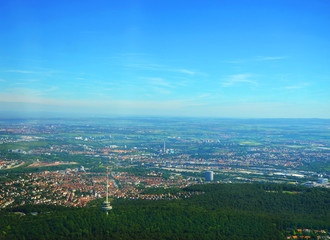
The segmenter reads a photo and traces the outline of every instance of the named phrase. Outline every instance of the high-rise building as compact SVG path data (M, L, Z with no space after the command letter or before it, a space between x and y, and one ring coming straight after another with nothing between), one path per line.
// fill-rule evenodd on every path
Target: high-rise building
M205 174L205 180L208 181L213 181L213 173L214 175L213 171L206 171Z

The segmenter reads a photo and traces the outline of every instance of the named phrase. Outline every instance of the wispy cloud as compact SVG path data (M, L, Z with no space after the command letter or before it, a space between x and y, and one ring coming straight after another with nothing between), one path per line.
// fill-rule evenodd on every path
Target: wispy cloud
M129 68L133 68L145 70L162 70L166 69L164 65L155 64L145 63L135 63L133 64L125 64L124 66Z
M190 70L184 69L179 69L178 72L184 73L190 75L194 75L197 73L195 72Z
M158 94L167 95L171 94L173 92L169 90L161 87L155 87L157 86L153 87L152 86L153 91Z
M24 99L33 99L45 96L46 95L51 92L58 90L58 86L50 86L52 87L42 89L38 89L23 87L19 87L9 88L4 91L0 92L1 98L4 102L6 100L9 101L20 101Z
M123 58L138 57L142 57L149 56L149 54L141 52L129 52L125 53L119 54L120 55L116 57L119 58L121 58L125 57Z
M208 93L202 93L204 94L200 94L200 95L196 97L199 99L208 98L212 96L212 94Z
M287 86L283 88L287 89L300 89L304 87L301 86Z
M160 77L143 77L142 80L144 80L144 86L146 90L149 87L155 87L162 88L165 90L161 92L165 92L169 93L170 89L172 91L174 91L174 89L180 90L183 87L185 87L191 83L191 81L184 79L182 80L181 78L168 80Z
M176 85L181 87L185 87L189 85L191 82L190 80L185 79L181 79L178 81L176 81Z
M26 70L8 70L5 72L16 73L29 74L33 74L38 72Z
M22 78L24 79L18 79L16 80L27 82L37 82L41 80L33 79L28 79Z
M153 94L155 94L168 95L172 93L172 91L168 89L172 89L176 87L171 83L162 78L158 77L153 77L155 78L142 78L146 80L147 80L147 84L144 86L149 89L148 92L153 93L149 96L153 96Z
M55 91L59 89L57 86L53 86L49 88L44 90L46 92L51 92Z
M238 64L243 63L247 60L245 59L235 59L233 60L227 60L222 62L232 64Z
M13 85L29 85L29 86L36 82L38 82L41 80L31 79L18 79L19 82L14 82Z
M106 112L105 108L106 109L112 109L109 111L136 111L143 110L151 115L154 111L157 112L161 112L164 110L180 109L184 106L189 106L192 104L181 100L166 100L162 101L158 100L154 101L142 100L106 99L107 98L90 100L84 99L57 99L40 96L23 96L19 94L0 94L0 102L12 103L33 104L38 104L51 107L54 106L59 107L63 110L69 110L70 112L79 111L95 111Z
M235 86L239 85L246 84L254 86L256 86L259 84L255 81L250 79L253 75L251 74L245 73L247 74L241 74L231 75L226 78L224 82L222 82L222 86L225 87Z
M43 91L35 89L29 88L19 87L15 87L17 88L13 88L7 89L6 94L7 92L8 96L15 96L16 95L24 97L22 98L29 96L40 96L44 95ZM11 98L13 97L9 97Z
M158 71L170 72L179 73L192 76L193 75L194 75L198 72L191 70L186 69L171 67L171 66L156 64L144 63L140 63L138 64L129 64L125 65L125 67L134 68L143 70Z
M162 78L158 78L156 77L154 78L145 78L148 82L149 84L154 85L168 87L173 87L170 83L166 81Z
M280 60L288 58L287 56L258 56L254 58L258 61L269 61Z
M27 74L35 74L39 75L50 76L54 74L55 73L60 73L60 71L57 71L49 69L37 69L37 71L31 70L14 69L12 69L4 71L10 73Z
M284 88L289 90L300 89L304 88L310 85L309 83L300 83L300 84L288 86L284 87Z
M225 61L225 63L235 64L239 64L252 62L267 61L272 61L283 60L289 58L286 56L254 56L256 57L244 58L240 59L236 59Z

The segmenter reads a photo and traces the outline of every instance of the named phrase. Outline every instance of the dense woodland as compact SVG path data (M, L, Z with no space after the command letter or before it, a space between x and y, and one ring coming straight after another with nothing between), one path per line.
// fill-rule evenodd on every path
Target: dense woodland
M285 239L288 228L330 229L330 190L323 188L309 188L286 185L264 184L207 184L193 186L182 190L185 191L196 191L200 193L189 198L169 201L127 200L122 199L112 200L113 209L107 216L101 208L102 200L95 201L86 208L69 208L53 206L25 206L8 209L1 209L0 214L0 239Z

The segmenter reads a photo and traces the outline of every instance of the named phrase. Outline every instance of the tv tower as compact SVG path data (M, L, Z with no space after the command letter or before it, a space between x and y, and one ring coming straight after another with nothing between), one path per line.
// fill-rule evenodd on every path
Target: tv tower
M107 171L106 186L106 199L104 203L102 208L105 210L107 215L108 215L108 210L109 212L112 208L108 199L108 177L109 173L108 168L107 166Z
M164 140L163 152L165 155L166 151L165 138Z

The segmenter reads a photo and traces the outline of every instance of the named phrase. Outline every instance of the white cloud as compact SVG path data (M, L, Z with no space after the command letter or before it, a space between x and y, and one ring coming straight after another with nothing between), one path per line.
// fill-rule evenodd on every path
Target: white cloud
M52 92L58 89L58 87L54 86L51 87L46 89L37 89L21 87L9 88L2 92L0 92L0 101L9 102L20 102L35 103L39 103L47 100L48 99L42 97L48 94L46 93Z
M160 78L154 77L156 78L146 78L144 79L148 80L149 84L154 85L162 86L167 87L174 87L172 86L171 85L171 84L163 79L164 78Z
M27 74L36 74L40 75L49 76L53 75L55 73L59 73L59 71L52 70L48 69L39 69L39 71L24 70L18 69L13 69L9 70L4 71L6 72L12 73Z
M235 60L228 60L223 62L225 63L234 64L238 64L242 63L246 61L245 59L237 59Z
M42 91L30 88L16 87L18 88L11 88L7 90L7 93L12 96L12 97L16 95L24 97L25 96L39 96L43 95L43 93Z
M146 70L156 71L171 72L184 74L189 75L191 76L196 74L196 72L192 70L187 69L177 68L169 66L157 64L144 63L142 64L129 64L125 65L126 67L139 69Z
M145 70L162 70L162 71L166 69L166 66L157 64L141 63L137 64L126 64L125 67L134 68Z
M257 86L258 84L256 81L249 79L254 75L250 74L237 74L235 75L231 75L226 78L224 82L222 82L222 86L225 87L236 86L244 84L252 85L253 86Z
M286 86L285 89L300 89L304 87L301 86Z
M198 99L202 99L211 97L213 95L210 93L202 93L204 94L199 94L201 95L197 96Z
M300 89L304 88L310 85L309 83L300 83L302 84L293 85L284 87L284 88L289 90Z
M41 80L33 79L27 79L23 78L25 79L18 79L16 80L27 82L38 82Z
M194 75L197 73L195 72L190 70L184 69L179 69L178 72L184 73L190 75Z
M46 92L50 92L58 90L58 87L54 86L53 86L49 88L44 90Z
M146 84L147 84L146 86L150 85L153 86L168 88L174 89L172 88L178 88L183 87L188 85L190 81L184 79L184 80L179 79L178 81L174 80L172 81L168 81L163 78L159 77L144 77L140 79L147 80Z
M169 90L164 88L158 87L154 87L152 88L155 93L167 95L173 93Z
M38 73L34 71L22 70L8 70L5 72L18 73L27 74L31 74Z
M149 93L151 93L152 94L147 96L153 96L154 93L158 94L167 95L173 93L168 89L176 87L174 86L169 82L165 80L162 78L156 77L152 77L154 78L141 78L147 80L147 84L143 86L147 87ZM132 87L136 88L133 86L132 86Z
M258 56L254 58L258 61L267 61L280 60L285 59L288 57L284 56Z
M257 56L249 58L236 59L232 60L224 61L226 63L235 64L239 64L252 62L259 61L273 61L286 59L289 57L285 56Z

